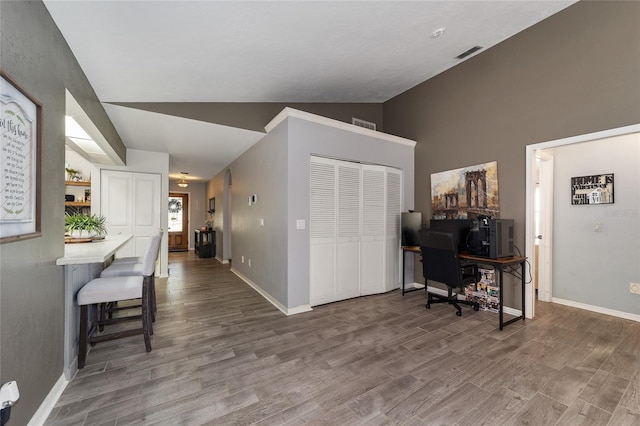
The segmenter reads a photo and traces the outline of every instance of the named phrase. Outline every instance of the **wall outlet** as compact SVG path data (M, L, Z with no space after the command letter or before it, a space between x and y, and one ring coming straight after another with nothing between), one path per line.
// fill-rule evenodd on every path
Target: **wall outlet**
M593 225L593 232L602 232L602 224L599 222L594 222Z
M631 282L630 285L630 293L635 294L640 294L640 283Z
M251 267L251 259L248 259L248 266Z
M244 263L245 261L244 256L241 256L241 263Z

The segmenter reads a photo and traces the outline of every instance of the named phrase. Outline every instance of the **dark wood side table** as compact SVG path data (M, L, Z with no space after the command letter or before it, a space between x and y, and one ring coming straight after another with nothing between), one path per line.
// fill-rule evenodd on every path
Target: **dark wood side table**
M194 250L197 255L201 258L206 258L215 257L216 250L215 243L215 231L211 230L205 230L205 231L196 229L194 233Z

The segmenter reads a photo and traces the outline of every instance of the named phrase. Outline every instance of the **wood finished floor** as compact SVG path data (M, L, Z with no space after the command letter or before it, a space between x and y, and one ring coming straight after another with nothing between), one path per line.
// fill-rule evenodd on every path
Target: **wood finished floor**
M507 326L501 333L497 326L497 314L463 308L463 317L456 317L451 306L435 305L429 310L424 309L424 292L415 292L403 296L397 291L316 307L312 312L286 317L215 259L199 259L191 252L170 254L170 278L157 281L158 313L152 338L153 352L145 353L142 335L99 344L88 353L87 366L70 382L47 421L46 425L306 425L603 425L640 425L640 323L547 303L538 303L536 319Z

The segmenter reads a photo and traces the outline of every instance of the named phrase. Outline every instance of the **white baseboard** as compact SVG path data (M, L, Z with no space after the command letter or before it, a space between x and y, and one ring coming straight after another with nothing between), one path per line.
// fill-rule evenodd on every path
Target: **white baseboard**
M44 424L49 416L69 382L66 378L64 374L62 374L50 391L38 409L29 421L27 426L40 426Z
M619 311L597 306L591 305L586 304L574 301L564 299L552 297L552 302L568 306L590 311L603 314L634 321L640 322L640 315Z
M256 284L236 270L232 267L230 270L241 279L255 290L268 301L287 316L301 313L311 311L312 309L310 305L303 305L292 308L287 308L266 292Z
M229 260L225 259L221 259L221 258L216 256L215 259L218 261L222 264L228 264L230 263Z

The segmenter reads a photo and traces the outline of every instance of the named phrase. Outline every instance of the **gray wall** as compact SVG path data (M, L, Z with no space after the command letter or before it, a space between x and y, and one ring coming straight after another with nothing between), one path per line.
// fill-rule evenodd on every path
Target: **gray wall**
M384 103L385 132L416 140L416 209L430 217L430 174L442 171L496 160L498 164L501 217L515 219L516 245L524 252L525 242L525 145L639 123L640 121L640 2L579 2L523 32L394 98ZM506 291L506 305L519 307L517 289L514 293Z
M259 286L284 306L288 306L287 289L287 233L286 229L287 189L287 140L286 129L276 129L259 141L229 166L232 176L232 218L231 231L233 268ZM257 194L257 203L248 206L248 197ZM264 226L260 226L260 218L264 218ZM226 172L220 172L223 177Z
M310 155L316 155L393 167L403 170L403 212L414 207L414 147L385 141L357 133L353 133L297 118L289 118L285 121L289 128L288 193L289 203L287 217L289 271L288 276L289 308L309 304L310 261L309 256L310 240L309 229L310 207ZM296 219L305 219L307 225L305 230L296 230ZM284 122L277 127L283 127Z
M225 217L224 212L224 207L225 203L224 196L224 188L225 176L227 169L225 168L206 183L206 196L207 204L209 198L215 197L216 201L216 207L215 212L213 215L213 226L216 233L216 258L221 261L230 259L231 253L226 251L229 249L223 245L223 229Z
M2 68L42 103L43 117L41 206L42 220L42 237L0 245L0 382L17 380L21 398L12 411L10 425L26 424L63 372L64 281L62 267L55 266L55 260L64 254L64 159L65 155L64 136L65 88L70 91L123 160L125 156L125 148L107 117L92 89L42 2L25 2L1 1L0 6L0 53Z
M309 304L309 187L309 159L312 154L395 167L404 170L405 210L413 207L413 147L384 141L368 136L350 132L296 118L287 118L245 153L209 182L209 193L222 197L224 176L228 168L232 174L232 250L233 268L259 286L285 307L291 309ZM221 229L224 218L222 204L216 212L216 230ZM296 230L296 219L305 219L307 226L305 230ZM258 203L248 207L247 197L257 193ZM260 218L264 218L265 226L261 227L259 223ZM253 266L247 266L250 258ZM240 262L243 255L246 263Z
M169 102L167 103L115 103L118 105L187 118L256 131L264 132L264 128L283 108L288 107L349 123L351 123L353 117L376 123L378 131L383 131L383 106L379 103L231 103L181 103Z
M638 315L640 314L640 295L629 294L629 282L640 282L640 176L640 133L561 147L553 149L554 168L553 247L553 297ZM570 200L571 189L570 184L572 177L614 172L614 203L598 205L571 205ZM602 224L602 232L594 232L592 225L596 222Z

